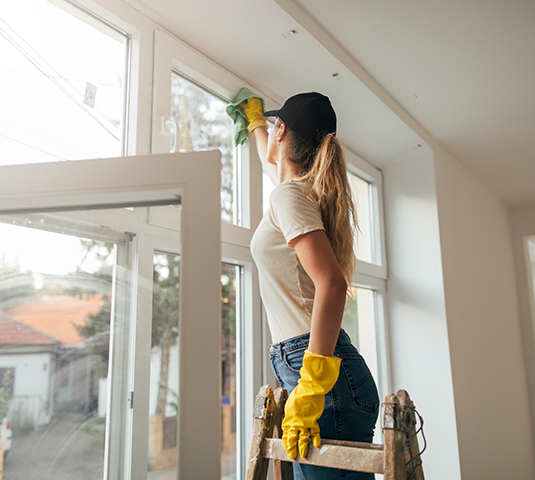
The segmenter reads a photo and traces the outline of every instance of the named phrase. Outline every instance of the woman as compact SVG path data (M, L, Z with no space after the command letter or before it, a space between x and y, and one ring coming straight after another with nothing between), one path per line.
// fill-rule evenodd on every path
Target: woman
M336 116L328 98L318 93L304 93L289 98L280 110L263 113L261 100L253 97L241 104L249 121L249 132L254 131L259 155L266 171L276 187L270 198L270 206L254 235L251 246L253 256L258 267L261 293L274 343L270 347L270 361L279 383L290 395L286 404L283 425L283 444L290 458L295 459L298 451L303 458L307 455L310 437L316 447L320 445L320 431L323 438L371 442L378 412L379 402L376 386L365 362L341 327L346 295L354 267L353 236L355 217L343 153L336 137ZM304 465L293 463L295 479L373 478L373 474L368 474ZM275 126L268 135L265 117L276 117Z

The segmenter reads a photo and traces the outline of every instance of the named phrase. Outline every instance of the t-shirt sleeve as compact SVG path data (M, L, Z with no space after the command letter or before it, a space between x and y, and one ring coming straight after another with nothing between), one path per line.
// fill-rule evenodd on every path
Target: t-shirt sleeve
M319 209L306 195L301 185L290 182L279 185L272 193L270 198L273 218L274 222L280 229L289 247L292 247L292 240L301 235L318 230L324 230L324 227Z

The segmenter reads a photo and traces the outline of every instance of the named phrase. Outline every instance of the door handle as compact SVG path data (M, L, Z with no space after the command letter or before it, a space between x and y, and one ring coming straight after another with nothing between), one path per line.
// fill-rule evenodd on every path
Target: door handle
M179 136L180 134L178 122L175 118L165 119L164 114L160 118L160 133L163 135L169 135L173 134L174 138L172 144L170 148L170 153L176 153L177 140L179 143Z

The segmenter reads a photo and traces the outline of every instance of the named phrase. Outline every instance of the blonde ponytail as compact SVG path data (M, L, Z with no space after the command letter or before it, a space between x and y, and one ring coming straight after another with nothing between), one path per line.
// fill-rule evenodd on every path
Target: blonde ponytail
M350 285L355 265L354 238L357 221L350 186L348 180L344 153L337 139L331 134L327 134L317 150L310 170L301 176L300 180L310 183L311 187L309 195L319 206L326 233L329 239L339 265L348 285Z

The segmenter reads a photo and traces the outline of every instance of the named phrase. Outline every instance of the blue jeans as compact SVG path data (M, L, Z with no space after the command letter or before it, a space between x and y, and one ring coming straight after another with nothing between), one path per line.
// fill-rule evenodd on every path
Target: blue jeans
M321 438L366 442L372 442L380 402L374 380L363 358L352 344L346 332L341 330L335 349L334 354L342 359L339 377L334 387L325 397L324 411L318 422ZM309 342L309 334L304 334L270 346L270 360L273 371L281 386L291 393L296 386L300 377L299 371L302 365L302 359ZM293 463L294 480L335 480L347 479L374 480L374 475L370 473L362 473Z

